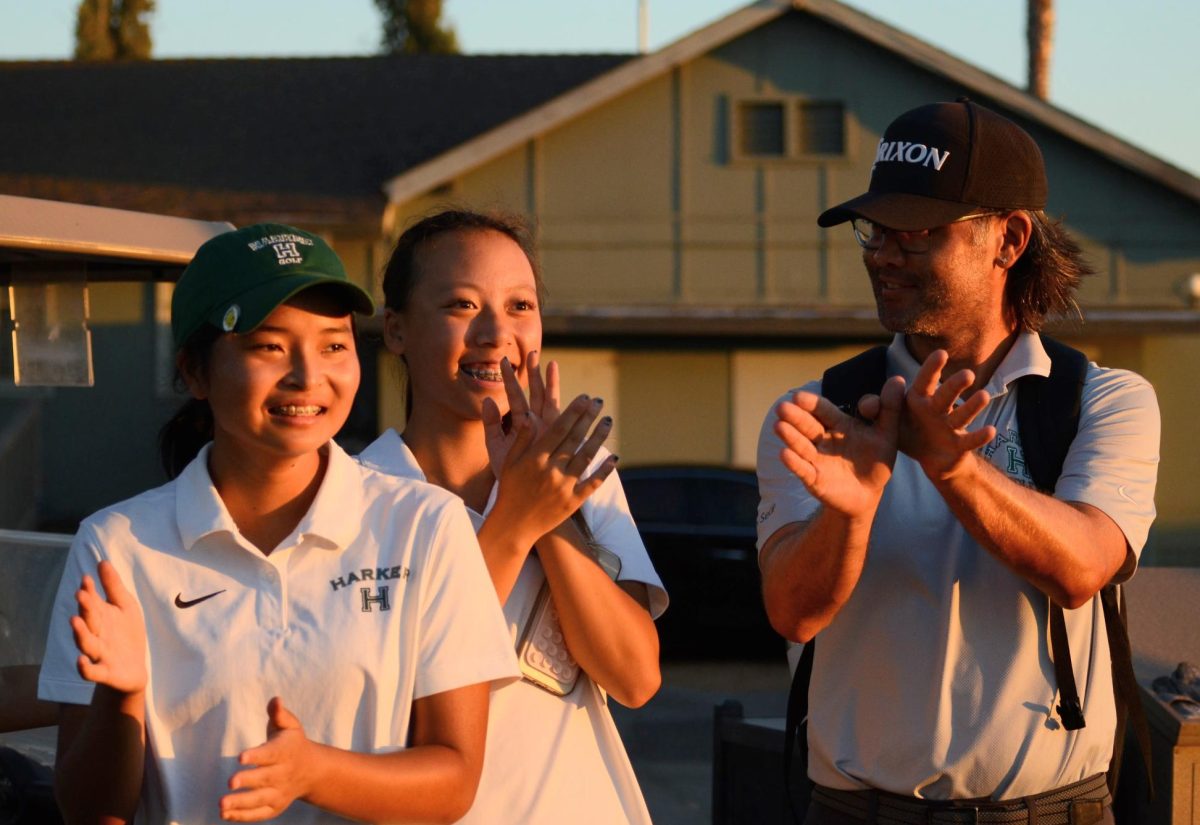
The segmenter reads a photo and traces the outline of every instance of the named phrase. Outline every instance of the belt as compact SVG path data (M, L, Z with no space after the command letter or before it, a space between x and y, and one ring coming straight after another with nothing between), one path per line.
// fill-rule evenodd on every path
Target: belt
M987 823L998 825L1090 825L1102 821L1104 808L1112 804L1104 774L1098 774L1081 781L1039 794L1005 801L994 801L986 799L937 801L899 795L877 790L855 791L837 790L818 785L813 787L812 800L849 816L880 825L980 825Z

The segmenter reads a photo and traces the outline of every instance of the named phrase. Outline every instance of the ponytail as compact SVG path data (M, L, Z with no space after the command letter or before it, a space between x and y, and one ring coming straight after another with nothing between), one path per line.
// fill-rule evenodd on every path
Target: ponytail
M190 398L159 430L159 447L161 463L169 479L175 479L197 455L203 446L213 439L214 419L211 407L207 400ZM195 375L207 378L213 346L223 333L213 325L203 324L188 339L179 350L175 380L176 390L187 390L181 370L185 368Z
M203 446L213 438L214 422L211 407L206 400L191 398L163 426L159 433L159 446L162 465L169 479L174 479L196 457Z

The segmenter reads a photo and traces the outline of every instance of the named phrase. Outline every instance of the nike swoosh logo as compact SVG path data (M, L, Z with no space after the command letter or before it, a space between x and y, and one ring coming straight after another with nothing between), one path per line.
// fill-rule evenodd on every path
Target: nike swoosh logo
M175 606L182 609L189 608L223 593L226 592L224 589L192 600L183 600L181 593L177 594L174 601Z
M1133 498L1130 497L1126 490L1126 485L1120 485L1117 492L1123 498L1127 501L1134 503L1136 503Z

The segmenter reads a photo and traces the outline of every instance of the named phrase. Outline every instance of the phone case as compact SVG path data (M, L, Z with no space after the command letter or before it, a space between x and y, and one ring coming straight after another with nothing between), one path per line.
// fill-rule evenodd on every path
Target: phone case
M567 648L548 582L544 582L536 600L518 647L518 661L523 677L528 681L556 695L565 696L573 690L581 669Z
M526 680L556 695L565 696L573 690L581 669L567 648L548 582L543 582L517 647L519 667ZM602 547L592 546L597 562L614 581L622 568L619 556Z

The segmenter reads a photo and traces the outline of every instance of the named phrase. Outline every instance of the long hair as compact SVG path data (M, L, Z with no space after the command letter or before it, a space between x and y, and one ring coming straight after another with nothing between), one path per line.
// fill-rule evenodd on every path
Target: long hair
M161 463L169 479L174 479L198 454L201 448L214 437L214 420L212 410L207 400L190 398L181 407L161 428L158 436ZM179 351L179 358L194 375L207 376L209 372L213 347L223 333L217 327L204 323L188 339ZM176 390L186 390L182 376L177 369L175 380Z
M1079 246L1063 227L1061 220L1052 220L1043 211L1030 211L1032 230L1029 242L1024 252L1009 270L1005 292L1007 307L1021 330L1035 332L1040 330L1049 316L1066 316L1070 312L1080 312L1074 296L1083 278L1096 272L1085 259Z

